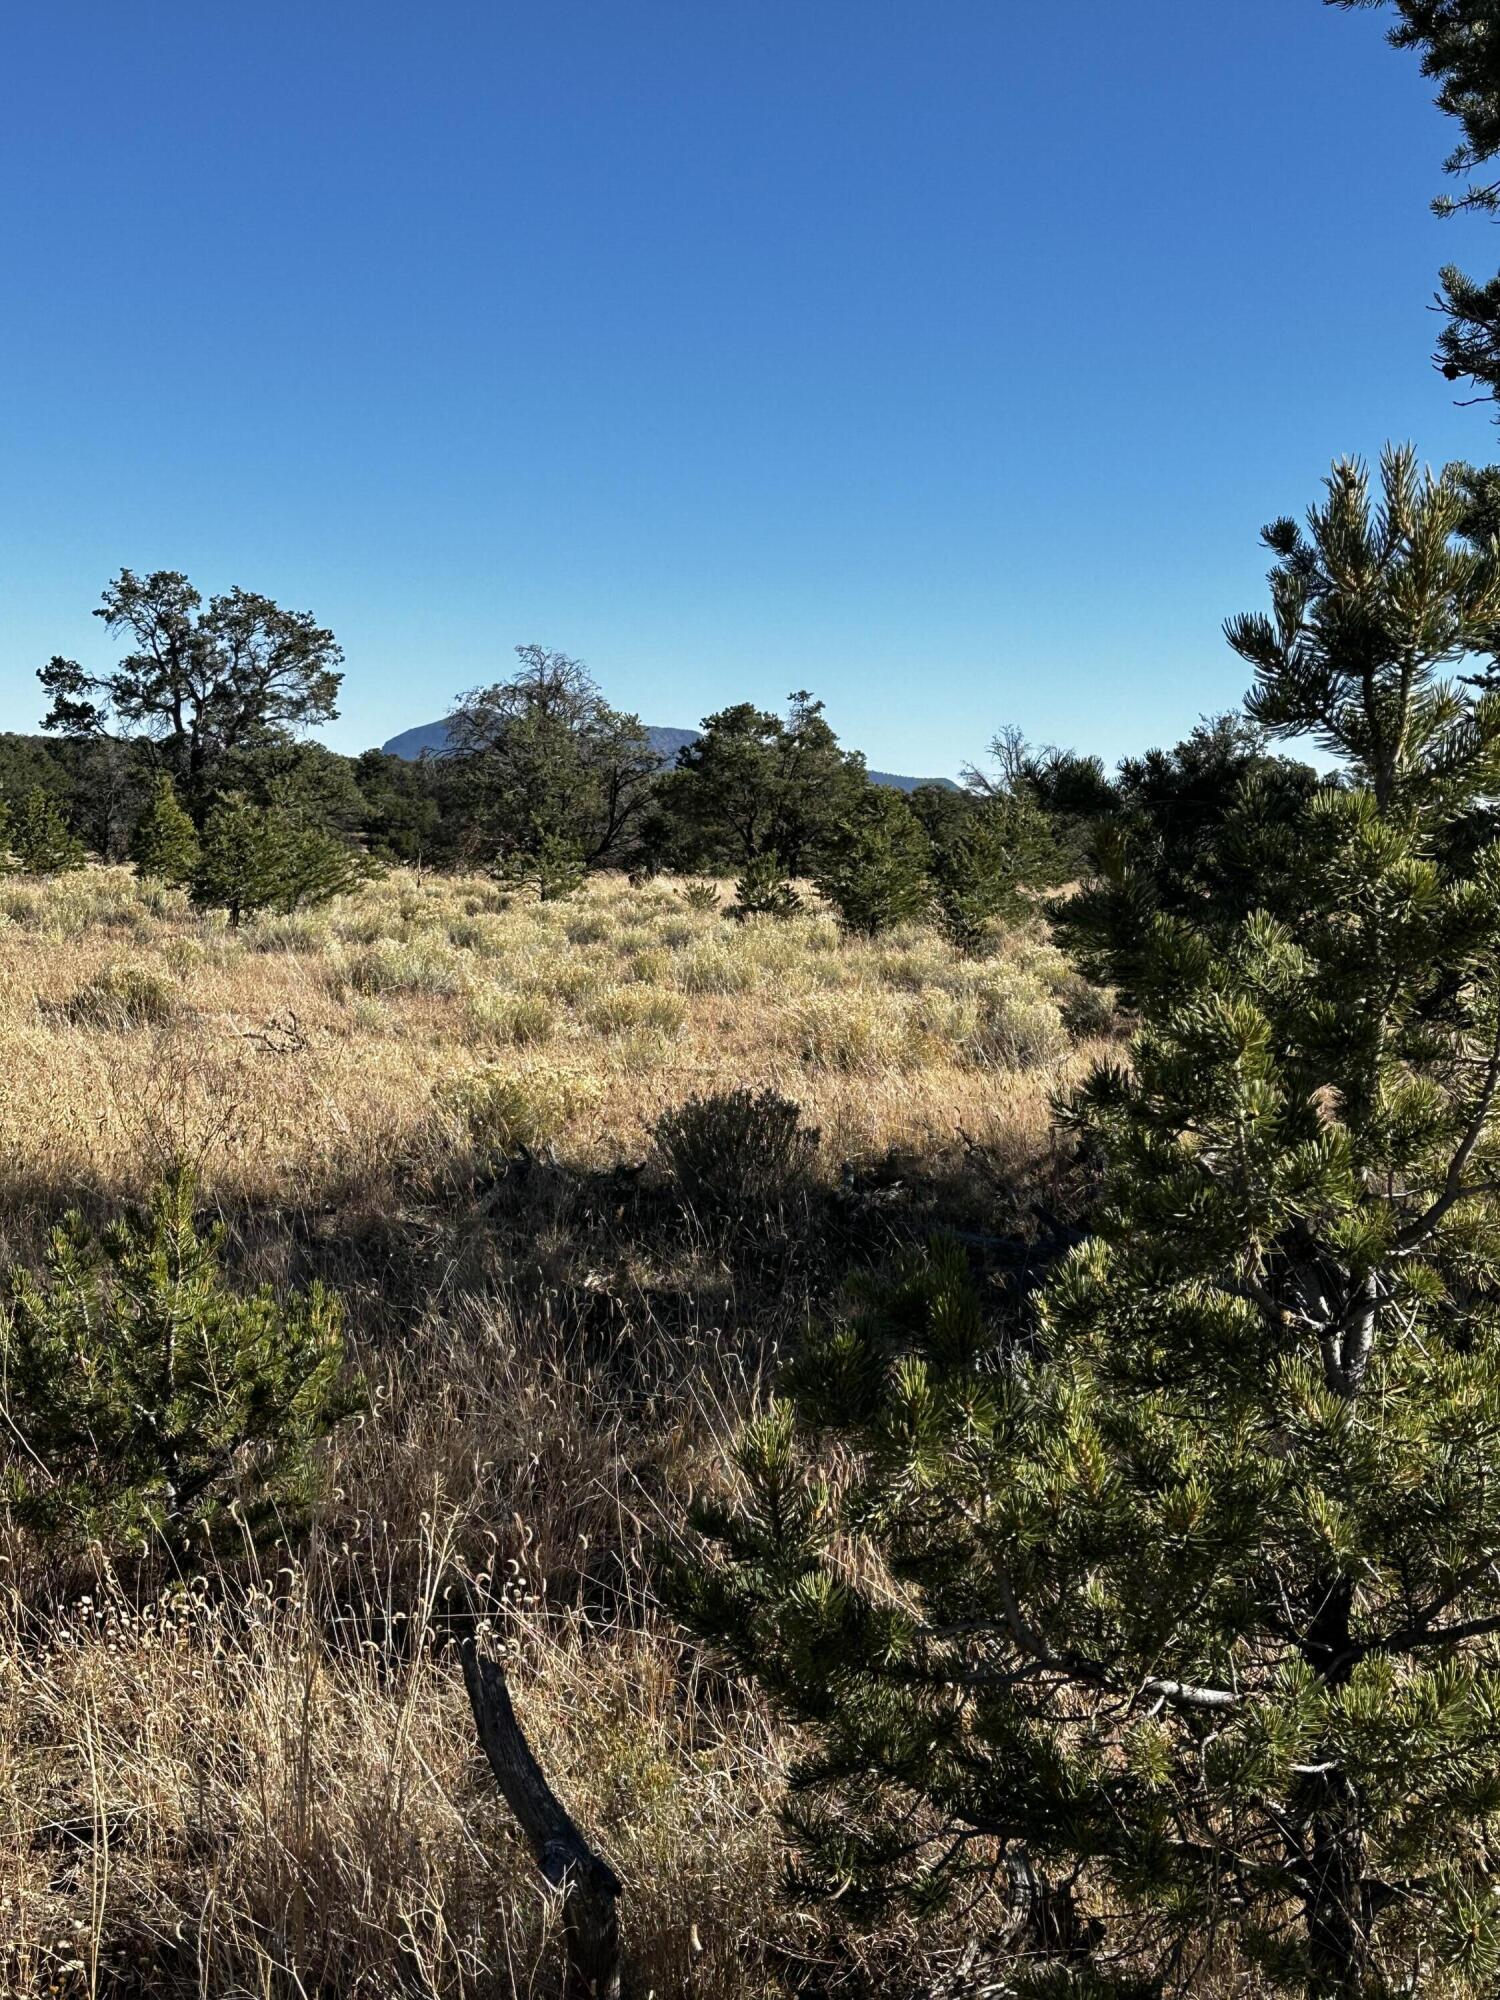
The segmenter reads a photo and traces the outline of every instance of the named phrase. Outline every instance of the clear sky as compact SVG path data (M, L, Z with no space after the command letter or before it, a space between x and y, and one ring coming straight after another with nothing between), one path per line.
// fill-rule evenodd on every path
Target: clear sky
M242 583L330 623L348 652L342 717L327 740L353 751L443 712L455 691L505 672L515 642L537 640L586 658L611 698L654 723L689 724L728 700L818 691L842 736L887 769L951 773L1003 723L1113 756L1176 736L1243 690L1219 620L1263 601L1260 523L1308 504L1331 457L1407 436L1432 460L1491 453L1489 412L1459 409L1429 366L1435 269L1449 257L1495 268L1486 226L1429 216L1451 137L1411 59L1384 47L1380 18L1296 0L762 0L255 0L55 0L3 10L0 46L0 727L36 726L35 667L55 651L104 665L111 641L88 612L118 567L184 569L205 592Z

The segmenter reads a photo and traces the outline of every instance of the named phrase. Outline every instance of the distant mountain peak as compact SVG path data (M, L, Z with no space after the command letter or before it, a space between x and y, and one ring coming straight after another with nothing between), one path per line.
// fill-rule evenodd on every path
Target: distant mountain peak
M415 760L426 754L443 755L448 747L449 721L443 720L408 729L392 737L381 746L384 752L408 760ZM667 726L646 726L646 734L650 745L665 764L675 764L680 751L699 737L701 731ZM873 781L908 793L925 784L937 784L951 789L952 780L904 776L871 770L868 774Z

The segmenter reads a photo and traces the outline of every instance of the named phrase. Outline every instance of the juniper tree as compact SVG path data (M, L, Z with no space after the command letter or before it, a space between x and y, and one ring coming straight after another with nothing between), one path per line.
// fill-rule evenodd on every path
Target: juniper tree
M830 837L828 858L816 884L820 893L833 907L844 930L856 935L877 936L901 923L921 919L931 907L931 849L926 833L904 796L889 787L868 784L837 832Z
M238 926L243 917L272 906L277 901L282 882L288 829L278 813L253 805L238 794L219 799L207 815L191 885L193 899L199 906L223 908L232 926Z
M13 1274L8 1305L0 1308L0 1411L4 1417L5 1505L22 1524L49 1535L101 1542L111 1553L161 1540L179 1549L195 1534L216 1531L232 1502L251 1532L302 1505L312 1495L313 1448L351 1404L340 1384L344 1352L338 1303L318 1287L280 1300L268 1290L240 1294L226 1284L221 1267L222 1231L200 1230L194 1218L194 1179L180 1169L155 1190L147 1207L98 1235L74 1214L54 1234L43 1272Z
M211 598L205 609L200 592L179 572L155 572L143 577L126 568L108 586L95 613L112 634L124 634L134 648L105 676L89 675L78 663L56 656L37 674L52 703L42 726L75 737L98 738L123 728L155 741L197 823L208 810L215 773L226 758L255 746L289 739L299 728L336 718L343 655L330 630L318 627L311 613L287 611L266 596L236 588Z
M1248 712L1275 735L1312 735L1341 760L1344 779L1307 799L1290 856L1273 840L1263 903L1230 929L1156 909L1135 960L1141 1026L1128 1063L1096 1069L1067 1114L1102 1158L1107 1181L1092 1235L1059 1265L1030 1316L987 1316L953 1245L809 1340L779 1403L741 1444L741 1494L697 1513L708 1539L675 1579L685 1611L808 1730L789 1809L805 1888L858 1903L960 1896L1004 1866L1041 1897L1077 1896L1076 1946L1157 1990L1201 1991L1205 1962L1229 1946L1272 1987L1315 1995L1492 1991L1500 1959L1500 1518L1500 842L1457 864L1445 832L1471 801L1500 787L1500 696L1446 678L1500 610L1500 553L1456 540L1461 494L1394 453L1373 506L1361 467L1338 465L1305 535L1285 521L1270 528L1272 612L1227 628L1256 675ZM1254 789L1242 802L1246 849L1256 846Z
M536 644L516 647L520 667L512 679L463 694L448 724L449 756L459 765L465 815L475 841L491 852L528 856L574 848L588 866L617 862L633 845L661 765L638 717L611 708L584 663Z
M83 843L71 830L57 800L39 785L27 792L11 817L7 835L8 844L20 869L27 874L50 875L75 870L83 865L85 854Z
M151 797L132 834L129 855L140 874L180 885L190 881L199 858L199 841L192 820L179 803L171 778L163 774L157 781Z
M696 868L743 868L769 854L778 854L789 876L809 872L827 856L828 844L859 799L867 783L863 757L842 749L819 701L804 689L790 694L785 717L741 703L704 718L702 734L680 751L675 769L663 776L657 794L661 824L656 836L664 852L677 863Z
M363 854L321 826L300 821L295 815L285 815L280 836L280 862L273 907L283 913L316 907L352 891L377 871ZM272 806L271 813L276 814L281 810Z

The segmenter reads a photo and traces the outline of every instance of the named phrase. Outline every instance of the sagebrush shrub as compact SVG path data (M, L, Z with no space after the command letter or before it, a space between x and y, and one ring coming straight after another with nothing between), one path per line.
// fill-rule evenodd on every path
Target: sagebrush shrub
M145 1026L161 1025L172 1019L178 1008L178 995L171 981L149 967L132 964L108 964L78 990L67 1004L67 1017L78 1025L122 1030Z
M836 1072L872 1071L900 1064L909 1049L904 1016L889 1010L868 994L857 991L813 995L794 1008L783 1027L783 1038L810 1069Z
M556 1010L544 994L515 994L486 990L471 996L468 1005L469 1016L478 1031L521 1047L538 1046L550 1040L556 1029Z
M675 1035L681 1031L686 1017L685 1005L675 994L641 986L608 988L588 1010L588 1024L598 1033L608 1035L624 1034L639 1029L648 1029L662 1034Z
M676 983L684 992L694 995L726 995L747 992L757 984L758 970L755 964L741 952L732 951L717 943L699 943L682 953L676 969Z
M654 1129L655 1143L685 1195L696 1205L715 1212L741 1214L772 1209L805 1184L816 1157L820 1133L802 1123L799 1105L769 1088L756 1093L746 1089L692 1098L661 1116Z
M980 1065L1022 1071L1043 1067L1060 1060L1071 1046L1059 1004L1034 981L1024 976L994 976L973 989L977 1018L965 1050L968 1060Z
M418 994L445 997L460 992L464 983L463 968L449 948L430 937L406 943L384 938L357 955L345 965L334 967L330 976L335 991L351 990L361 995Z
M504 1153L536 1149L553 1143L575 1117L597 1100L600 1087L594 1078L564 1071L538 1068L517 1073L495 1066L453 1080L439 1089L439 1103L462 1120L472 1141L481 1148Z

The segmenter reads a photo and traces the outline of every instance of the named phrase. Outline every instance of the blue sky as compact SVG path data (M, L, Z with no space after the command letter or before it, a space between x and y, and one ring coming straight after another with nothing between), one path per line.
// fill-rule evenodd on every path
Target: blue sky
M36 725L35 667L55 651L105 665L111 641L88 612L118 567L184 569L206 592L238 583L318 613L347 649L343 717L326 738L353 751L442 712L454 691L505 672L513 644L534 639L586 658L611 698L656 723L688 724L725 701L817 690L841 734L885 768L951 773L1003 724L1114 756L1175 737L1243 690L1219 620L1263 601L1260 523L1308 504L1331 457L1408 436L1433 460L1490 453L1488 412L1459 409L1429 366L1435 269L1448 258L1494 268L1486 226L1429 216L1450 136L1414 66L1383 46L1380 19L1303 0L1085 0L1039 7L1010 0L528 0L262 0L246 9L194 0L61 0L5 10L0 46L0 727Z

